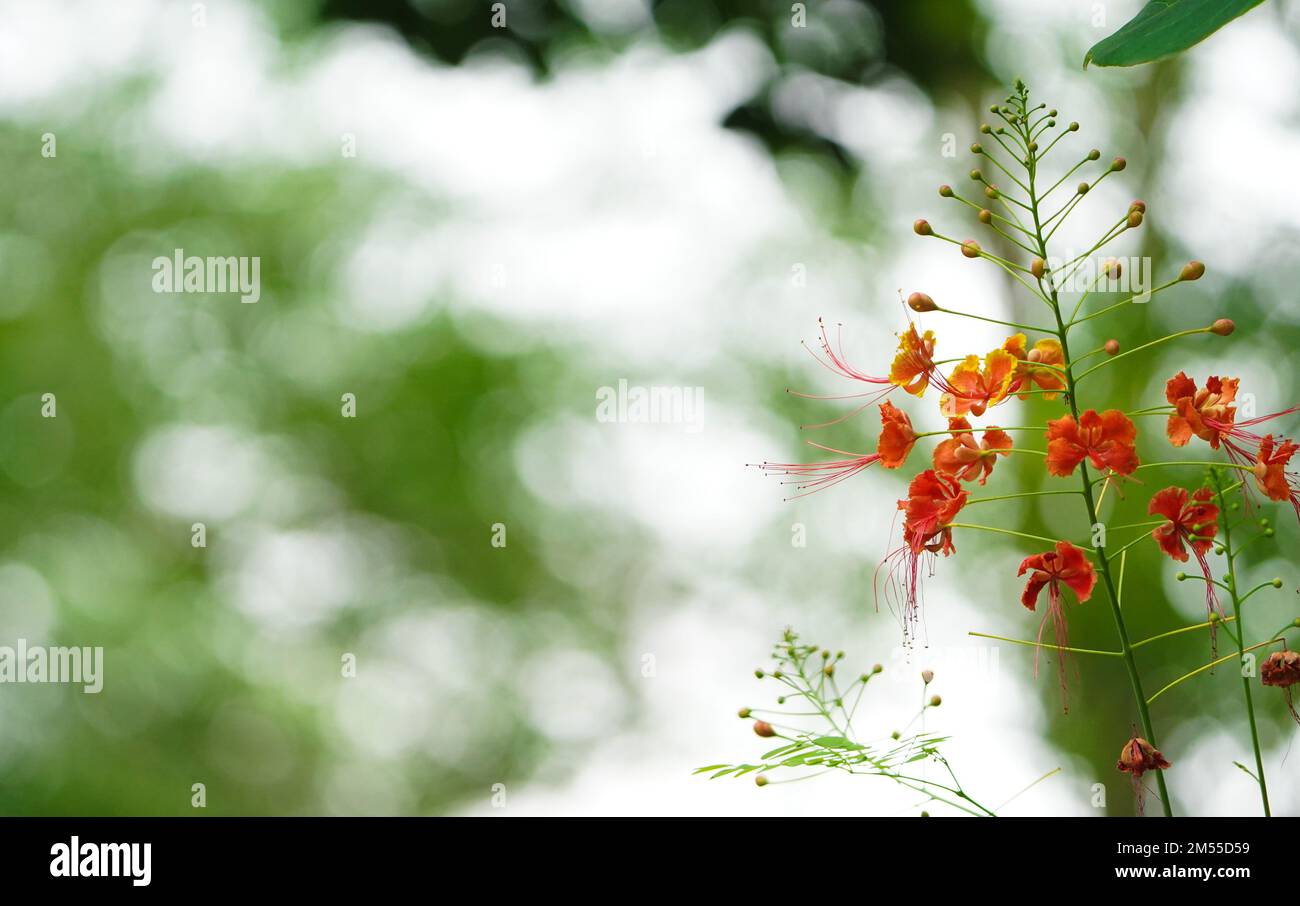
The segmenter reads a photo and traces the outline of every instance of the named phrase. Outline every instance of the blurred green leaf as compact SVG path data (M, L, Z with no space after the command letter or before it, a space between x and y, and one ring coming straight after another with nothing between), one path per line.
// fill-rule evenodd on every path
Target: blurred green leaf
M1200 42L1227 23L1260 4L1263 0L1151 0L1136 16L1117 31L1093 46L1085 56L1084 69L1092 62L1100 66L1131 66L1149 62L1183 51Z

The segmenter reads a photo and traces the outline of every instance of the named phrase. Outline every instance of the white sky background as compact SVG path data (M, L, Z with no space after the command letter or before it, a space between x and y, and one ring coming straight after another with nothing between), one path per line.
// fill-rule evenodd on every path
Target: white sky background
M143 71L159 79L157 92L118 129L117 144L144 169L264 159L301 166L337 161L341 133L357 135L357 165L382 170L445 202L434 217L416 195L376 205L340 258L331 306L341 323L376 333L414 329L445 299L470 339L500 353L531 343L580 342L592 370L639 384L705 383L704 431L599 424L559 413L526 435L514 460L541 501L577 500L629 514L655 533L654 568L625 657L630 676L652 652L658 669L630 703L580 653L529 676L528 700L559 741L600 738L573 778L511 783L507 814L913 814L916 799L883 781L831 778L757 791L748 780L706 782L688 775L694 765L755 757L762 750L733 710L760 703L751 673L787 621L816 641L849 651L849 666L880 661L909 682L885 681L869 697L885 732L905 719L921 692L910 676L934 666L945 703L928 726L957 736L949 755L971 792L995 806L1053 766L1065 771L1016 802L1008 813L1090 814L1087 786L1096 778L1126 796L1119 779L1083 777L1040 740L1039 705L1022 652L1000 650L996 670L972 666L966 630L1007 624L966 598L956 570L942 568L927 590L931 651L900 656L896 622L863 604L817 600L818 558L855 552L874 564L892 512L876 505L896 490L877 474L784 509L777 488L739 465L783 450L787 433L735 363L738 353L799 365L813 390L830 386L797 344L813 337L817 316L844 321L859 362L885 362L900 324L897 290L977 301L985 315L1010 315L995 271L910 235L915 216L957 222L933 191L967 165L936 153L946 131L969 145L980 115L964 108L938 108L901 77L871 89L793 77L780 88L786 104L863 159L893 236L888 247L864 248L830 237L756 141L720 126L723 115L754 92L775 65L759 41L741 32L724 33L702 51L678 57L647 41L609 63L573 55L545 85L505 60L480 58L450 69L417 57L394 35L369 26L332 28L289 65L263 16L246 2L208 2L206 28L190 27L189 4L0 2L0 114L38 126L42 109L86 110L99 87ZM1266 11L1257 11L1195 51L1196 105L1176 115L1181 137L1169 150L1161 196L1149 200L1174 238L1231 273L1251 267L1278 228L1300 226L1294 164L1300 157L1296 51ZM1060 48L1091 43L1091 4L988 0L999 22L987 50L1004 77L1032 76L1034 91L1089 127L1087 142L1141 159L1143 150L1105 92L1133 74L1080 70ZM364 566L330 554L347 546L341 525L302 535L275 534L275 513L258 513L267 539L229 557L226 586L237 609L279 628L312 622L320 597L277 588L277 563L328 556L345 587ZM161 513L187 513L190 479L154 483L168 452L217 442L242 454L222 459L241 500L257 501L268 454L261 440L172 425L146 442L136 461L142 499ZM1217 791L1205 811L1228 811L1251 795L1229 762L1247 750L1209 730L1196 754L1180 761L1181 788ZM767 543L809 576L809 602L780 600L738 571L754 545ZM928 323L972 350L1000 344L999 327ZM364 724L379 734L423 720L419 700ZM612 738L573 710L638 716ZM795 518L809 525L809 548L793 553L785 540ZM1274 802L1297 804L1300 791L1275 770ZM524 328L505 332L478 329L485 311ZM1113 3L1107 34L1140 4ZM1079 236L1096 234L1104 217L1080 215ZM595 19L619 24L611 9L589 0ZM372 700L338 704L345 723ZM792 286L790 267L807 265L808 286ZM1122 182L1108 196L1112 210L1128 201ZM469 813L492 813L487 794ZM1277 315L1294 321L1294 303Z

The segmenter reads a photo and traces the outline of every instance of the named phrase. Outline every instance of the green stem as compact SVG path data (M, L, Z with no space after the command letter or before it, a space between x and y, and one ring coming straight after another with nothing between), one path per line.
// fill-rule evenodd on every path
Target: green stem
M1216 624L1222 625L1235 620L1235 616L1229 616L1217 621L1209 621L1168 631L1133 643L1131 647L1135 649L1148 644L1166 638L1188 632L1206 628Z
M1222 544L1228 566L1227 585L1237 623L1238 652L1239 664L1244 660L1245 649L1243 645L1246 634L1243 611L1244 598L1239 596L1233 552L1230 518L1219 473L1214 473L1214 482L1218 500L1220 519L1224 534ZM1250 677L1241 676L1246 709L1257 770L1256 775L1265 816L1271 818L1271 812L1251 688Z
M1107 595L1145 739L1153 746L1158 746L1152 725L1145 695L1112 575L1108 558L1099 556L1099 568ZM1035 233L1041 257L1045 262L1049 258L1038 211L1038 201L1033 191L1036 174L1036 159L1032 151L1028 156L1031 207L1033 211ZM1080 464L1081 485L1090 527L1098 523L1098 515L1093 493L1093 488L1086 461ZM1068 332L1061 313L1058 294L1048 281L1057 327L1056 333L1061 343L1065 361L1069 363ZM1072 414L1077 422L1079 418L1076 383L1072 365L1067 367L1066 375L1068 399ZM1162 809L1166 817L1172 817L1172 808L1163 771L1155 771Z
M990 639L1037 648L1064 652L1121 657L1123 652L1079 648L1056 645L1048 645L1035 641L1016 639L972 631L967 634L971 636Z

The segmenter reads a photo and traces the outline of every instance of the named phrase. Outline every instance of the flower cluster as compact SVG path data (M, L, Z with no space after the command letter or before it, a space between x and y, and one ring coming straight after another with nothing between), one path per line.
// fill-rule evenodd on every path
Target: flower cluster
M1020 604L1041 616L1034 646L1056 649L1065 704L1065 657L1068 651L1067 595L1083 605L1103 583L1119 634L1134 693L1143 735L1132 734L1118 767L1136 778L1171 766L1155 748L1146 699L1120 607L1113 564L1131 545L1149 537L1163 554L1180 563L1195 557L1203 579L1212 659L1218 628L1229 623L1208 558L1212 550L1223 551L1219 531L1225 493L1256 490L1272 501L1289 501L1300 520L1300 477L1290 467L1298 445L1276 433L1260 435L1250 429L1300 410L1299 406L1257 417L1238 416L1238 378L1209 376L1202 386L1182 371L1167 380L1164 404L1136 410L1083 408L1078 384L1095 371L1158 344L1196 335L1229 336L1235 328L1228 318L1143 343L1124 353L1113 337L1087 353L1071 354L1071 329L1120 307L1205 275L1201 262L1189 262L1175 278L1149 292L1082 315L1096 282L1121 273L1113 259L1098 269L1097 278L1069 312L1059 290L1081 261L1049 265L1048 238L1098 182L1126 166L1119 157L1094 181L1081 183L1057 213L1047 216L1044 202L1066 179L1041 192L1038 181L1043 158L1077 123L1046 142L1057 112L1030 106L1022 83L1004 103L990 108L1004 125L980 127L1023 169L1019 178L980 143L971 152L988 159L1022 191L1019 197L972 170L988 201L976 202L943 185L939 194L972 207L1008 248L1018 248L1032 256L1026 264L987 251L976 241L945 237L923 218L914 223L915 234L955 244L966 258L989 260L1026 288L1048 311L1054 323L1040 328L942 307L928 294L914 291L905 302L911 314L888 369L851 366L839 341L833 347L822 325L819 362L840 377L870 386L852 397L866 399L853 412L817 427L836 425L874 405L882 424L873 453L852 453L813 443L838 458L809 463L762 463L763 470L789 476L802 495L822 490L879 463L886 469L901 469L918 456L924 457L897 506L903 517L901 545L886 554L879 569L886 598L900 613L906 638L916 635L922 575L932 574L939 559L955 556L954 531L985 530L1047 542L1047 549L1021 558L1016 576L1027 577ZM1151 492L1146 510L1158 520L1140 525L1141 535L1116 550L1103 539L1038 538L1005 528L958 521L970 503L1047 494L1077 494L1089 528L1099 525L1102 499L1110 486L1141 487L1134 473L1149 467L1189 465L1183 462L1142 462L1138 421L1165 416L1165 440L1176 449L1199 441L1225 458L1224 469L1235 469L1241 481L1224 488L1169 486ZM968 316L1016 329L997 349L938 359L939 333L919 326L919 317ZM1016 453L1038 456L1049 479L1074 479L1070 488L971 498L972 486L989 484L999 460ZM1061 408L1042 425L972 424L1013 400L1034 396ZM885 397L898 389L920 401L931 386L938 391L938 414L948 421L946 430L917 432L909 415ZM1147 207L1136 200L1090 252L1143 224ZM1265 682L1288 688L1300 678L1300 659L1272 657ZM920 440L939 438L927 455L916 452ZM1230 587L1237 619L1243 599ZM1093 150L1070 173L1100 154ZM1031 432L1015 444L1011 432ZM1239 624L1234 638L1245 651ZM1044 441L1041 449L1031 443L1036 433ZM1053 644L1043 641L1050 623ZM1161 797L1168 812L1162 772Z

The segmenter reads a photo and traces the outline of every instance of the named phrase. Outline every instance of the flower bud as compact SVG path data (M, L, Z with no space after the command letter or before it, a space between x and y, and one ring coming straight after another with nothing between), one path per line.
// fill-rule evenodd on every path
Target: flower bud
M1107 355L1112 356L1116 355L1120 350L1120 345L1117 339L1111 338L1113 339L1108 339L1104 345L1104 349Z
M976 218L983 224L990 224L992 220L993 216L991 211L987 209L981 209Z
M980 257L981 250L979 244L974 240L968 240L962 243L961 250L963 255L968 258L975 258Z
M995 104L989 106L989 112L994 113L998 113L1000 108Z
M755 676L760 679L764 678L764 672L760 669L755 669Z
M921 676L924 684L928 685L933 681L934 673L932 670L926 669L921 672Z
M872 666L872 674L880 674L883 670L883 666L878 663Z
M751 711L748 707L744 707L746 708L741 708L738 712L738 716L742 719L746 719L750 717Z
M1205 267L1202 262L1193 260L1188 262L1182 269L1180 275L1180 280L1185 281L1193 281L1198 280L1204 275Z
M976 169L972 169L969 175L972 180L977 181L982 180L982 174L980 170Z
M932 235L933 231L927 220L923 219L917 219L914 223L913 228L915 233L922 236L927 236Z
M1028 151L1033 152L1038 150L1039 146L1036 141L1030 141L1027 147Z
M986 123L980 125L979 130L981 134L990 134L992 130L990 126Z
M938 707L942 704L942 699L939 695L935 695L930 698L929 703L929 707Z
M1270 584L1276 589L1282 588L1283 583L1281 578L1274 578Z
M1111 170L1116 172L1123 171L1126 167L1126 160L1122 157L1115 157L1111 165Z
M753 725L754 732L760 737L769 738L775 736L775 731L771 724L761 720L757 720Z
M833 677L835 669L834 665L828 665L823 669L823 673L828 677Z
M1212 333L1221 336L1227 336L1234 332L1235 328L1235 324L1231 319L1221 318L1214 322L1210 329Z
M1086 195L1090 188L1089 183L1085 181L1080 183L1077 188L1077 194L1081 196Z
M912 292L907 299L907 306L918 313L931 312L936 310L937 306L929 295L921 292Z
M943 197L952 197L954 193L950 186L946 184L939 186L939 194Z
M1102 268L1102 273L1109 278L1114 279L1118 279L1122 274L1122 262L1114 258L1110 258L1105 261Z
M1099 159L1100 155L1100 151L1097 149L1091 149L1087 155L1087 159L1091 161L1095 161Z
M1055 118L1058 114L1058 110L1054 108L1048 111L1048 116Z
M1144 215L1142 211L1135 209L1129 212L1127 220L1128 226L1130 228L1136 228L1140 227L1144 219Z
M758 775L755 779L755 783L759 788L766 786L769 782L768 778L762 775Z
M1069 124L1067 128L1070 132L1078 131L1079 127L1079 123L1076 121Z
M981 154L983 150L982 145L978 143L973 143L970 147L971 152L974 154Z
M991 199L997 199L1000 194L996 186L989 185L985 190L985 195Z
M1131 203L1129 211L1138 210L1145 214L1147 207L1144 201L1140 200L1135 200Z
M1041 280L1044 276L1046 264L1043 258L1036 257L1031 262L1030 269L1033 276L1037 279Z

